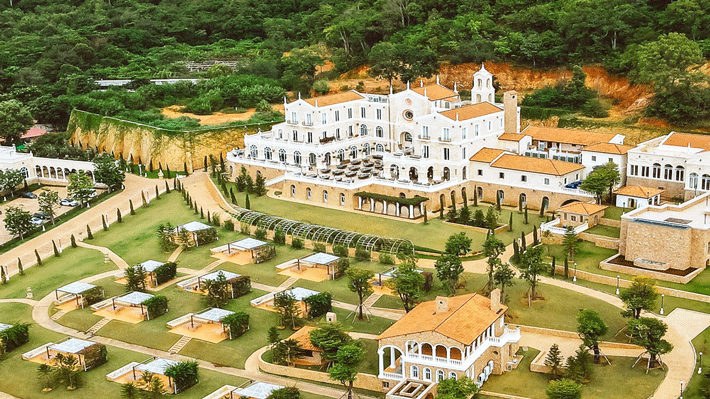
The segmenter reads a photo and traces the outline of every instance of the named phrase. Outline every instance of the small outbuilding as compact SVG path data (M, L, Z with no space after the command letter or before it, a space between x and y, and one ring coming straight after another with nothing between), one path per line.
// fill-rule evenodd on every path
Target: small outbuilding
M559 216L562 227L576 227L585 223L588 223L588 227L590 228L598 224L608 206L589 203L585 203L580 201L575 201L561 207L555 211Z
M214 254L220 254L229 257L230 261L241 265L251 263L262 263L273 258L276 253L274 245L266 242L249 237L214 248L210 251Z
M322 358L322 350L313 345L310 339L310 332L316 329L310 326L304 326L287 338L297 341L302 351L302 356L294 361L294 364L303 365L316 365L321 366L327 362Z
M344 274L344 270L341 270L338 266L341 258L335 255L321 252L317 252L304 257L292 260L276 266L280 270L280 274L301 278L313 281L335 280Z
M255 307L271 311L277 311L274 307L274 301L275 295L286 293L293 296L300 309L301 313L305 315L308 314L308 307L305 299L311 296L320 294L320 292L300 287L293 287L277 293L272 292L250 301L250 304Z
M214 343L218 343L226 339L232 339L231 332L229 326L224 324L222 320L235 313L228 310L216 308L210 308L198 313L190 313L167 323L167 327L170 328L170 332L184 336L195 338Z
M71 310L79 308L84 308L87 302L86 299L87 294L96 288L97 286L90 284L77 281L64 286L55 290L55 299L54 303L60 308L66 310Z
M23 354L22 358L33 362L52 365L57 355L61 354L65 356L73 356L77 359L79 367L86 371L105 363L107 357L104 345L99 343L75 338L68 338L58 343L49 343Z
M624 208L630 208L634 209L646 207L652 205L660 205L661 201L661 196L664 190L642 186L625 186L620 188L615 191L616 197L615 203L617 207Z
M99 316L111 319L115 319L132 323L138 323L144 320L150 320L151 317L143 302L155 297L151 294L134 291L121 296L116 296L103 301L92 306L91 308Z
M196 246L208 244L217 240L218 238L216 229L212 226L203 223L198 221L193 221L191 222L177 226L174 231L172 238L176 244L184 244L181 237L185 234L187 242L186 246Z
M179 288L202 294L207 294L206 282L211 282L217 280L222 275L228 284L231 298L233 299L243 295L251 291L251 281L249 276L245 276L235 273L223 270L217 270L206 274L188 279L177 284Z
M273 392L283 388L283 386L257 381L248 381L237 387L229 385L225 385L202 399L267 399L271 394Z
M177 361L157 357L153 357L140 362L132 362L125 366L106 375L107 380L124 384L129 383L133 383L141 389L148 390L149 386L143 382L143 374L150 373L155 378L159 378L171 393L177 393L177 388L172 379L165 374L167 369L172 366L177 365Z

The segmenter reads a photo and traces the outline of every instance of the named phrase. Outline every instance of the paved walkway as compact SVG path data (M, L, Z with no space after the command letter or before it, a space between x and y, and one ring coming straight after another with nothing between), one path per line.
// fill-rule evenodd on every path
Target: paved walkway
M99 251L109 258L120 270L124 270L129 267L128 263L118 255L113 252L113 251L106 247L98 246L86 243L87 242L79 241L77 243L78 246Z

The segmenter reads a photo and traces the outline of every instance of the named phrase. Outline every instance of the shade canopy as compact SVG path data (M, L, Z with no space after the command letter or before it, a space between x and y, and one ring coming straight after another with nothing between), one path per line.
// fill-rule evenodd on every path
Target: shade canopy
M145 373L146 372L152 373L154 374L165 375L166 369L179 363L175 361L162 358L156 358L148 363L136 365L135 369Z
M145 301L153 297L153 295L141 292L136 291L129 293L115 299L115 301L133 305L140 305Z
M65 293L69 294L78 295L83 293L96 287L95 285L90 284L77 281L66 285L62 287L57 289L56 291Z
M139 264L145 271L150 273L155 271L159 267L164 265L165 263L153 260L148 260L144 262Z
M219 322L227 316L234 314L234 312L227 310L216 308L212 308L195 315L193 316L196 318L214 322Z
M235 247L239 249L249 250L257 248L268 244L263 241L252 238L246 238L229 244L230 247Z
M297 301L301 301L304 300L304 299L314 295L320 294L320 292L304 288L299 287L295 287L281 292L290 293Z
M66 340L57 344L50 345L48 349L63 353L77 354L83 350L96 344L95 342L83 340L75 338L70 338Z
M178 226L178 229L182 229L186 230L190 232L195 232L208 229L212 229L214 227L197 221L193 221L188 223Z
M277 385L261 382L255 382L250 385L244 388L239 388L233 391L237 395L244 397L258 399L265 399L274 391L285 387Z
M301 261L309 263L324 265L328 265L340 259L338 256L333 255L325 253L319 252L306 257L301 259Z
M200 281L211 281L216 280L220 272L221 273L223 274L226 280L230 280L238 277L241 275L227 271L221 270L217 270L199 277Z

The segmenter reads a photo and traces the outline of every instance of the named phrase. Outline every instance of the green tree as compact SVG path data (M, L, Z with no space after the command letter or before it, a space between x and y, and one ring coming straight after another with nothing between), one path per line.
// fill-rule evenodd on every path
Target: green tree
M299 322L299 318L301 317L301 310L296 301L294 296L289 291L285 291L274 295L274 307L276 310L280 317L280 326L286 326L290 324L292 329L296 328Z
M352 399L353 395L353 388L354 382L357 378L357 375L360 365L364 361L365 352L361 346L356 343L350 343L339 348L335 357L335 362L328 371L330 379L340 382L347 389L346 398Z
M222 308L228 304L231 297L230 286L223 272L219 271L215 279L211 280L203 280L202 283L206 292L207 290L206 301L208 306L213 307Z
M564 235L562 245L564 251L567 257L574 259L579 247L579 240L577 235L572 227L568 226Z
M310 90L315 80L317 70L316 67L324 64L324 60L314 49L305 48L303 49L294 49L286 56L282 60L284 70L282 79L285 85L295 90L300 90L306 92Z
M633 278L631 286L621 291L619 297L624 302L626 309L622 314L626 317L632 317L637 320L641 315L641 312L645 310L648 311L654 308L659 295L655 288L656 281L647 277L637 276Z
M257 174L254 185L254 193L258 196L262 196L266 194L267 190L265 184L266 184L266 180L262 174Z
M12 206L8 206L5 210L5 214L4 221L6 230L15 237L19 237L21 241L28 233L33 230L34 226L30 221L32 218L32 214L20 207Z
M515 270L511 267L509 263L501 263L496 269L493 275L493 280L496 285L500 286L501 292L501 297L505 303L505 288L508 287L513 286L515 281Z
M125 269L124 274L126 278L126 292L131 292L135 291L146 292L146 282L147 274L144 268L139 265L134 266L130 266Z
M29 110L19 101L14 99L0 102L0 131L4 140L5 145L13 144L19 142L20 138L27 130L33 126L34 122L33 118Z
M663 338L667 331L667 325L659 319L647 317L640 317L642 318L628 320L628 328L632 343L644 347L650 356L649 365L651 367L658 363L662 365L662 361L660 360L660 356L669 352L673 349L673 345Z
M45 392L51 390L53 383L52 374L53 370L51 366L47 364L40 364L37 369L38 377L42 384L43 390Z
M600 362L601 351L599 347L599 343L603 335L607 333L608 329L607 325L601 317L596 311L588 309L582 309L577 315L577 331L585 346L592 350L594 358L593 359L595 364L601 363Z
M505 251L505 245L502 241L498 239L492 234L488 235L488 236L483 244L483 253L486 258L486 262L488 266L488 281L487 286L488 290L492 290L494 282L494 273L497 268L501 266L501 261L499 258L501 254Z
M59 206L59 196L58 192L51 190L47 189L43 189L40 193L37 198L38 202L39 210L46 215L48 215L52 224L54 224L54 219L56 214L56 210Z
M559 379L564 374L563 361L563 357L559 348L558 344L553 344L548 351L548 352L544 361L545 365L550 368L549 374L551 375L553 379Z
M459 281L459 277L464 270L461 260L457 255L446 253L439 257L435 264L438 279L443 283L448 295L451 296L455 295L456 289Z
M82 171L76 173L72 173L68 175L69 184L67 188L68 193L71 198L77 201L83 206L89 199L94 190L94 185L91 178Z
M17 187L22 184L25 179L25 174L21 170L15 169L8 169L4 171L0 170L0 184L3 190L10 193L13 197Z
M535 247L531 247L521 254L520 269L520 277L525 280L529 284L531 292L531 299L537 299L537 294L538 276L547 269L542 257L543 253L543 246L537 246Z
M309 338L311 343L322 351L322 358L328 362L334 362L337 358L337 353L338 349L352 342L352 339L344 329L342 325L338 323L324 323L317 328L309 332Z
M55 379L59 382L67 385L67 389L72 390L77 388L81 382L80 375L81 377L81 368L77 357L72 355L65 355L59 352L52 360L52 364L55 370Z
M407 261L400 263L393 272L392 277L385 282L386 286L399 296L404 308L407 313L414 308L423 290L425 279L423 275L416 269L416 262Z
M487 211L485 218L485 227L494 232L498 225L498 218L500 213L498 209L494 206L490 206Z
M345 272L349 280L348 288L353 292L355 292L358 296L359 303L358 308L358 320L364 320L363 307L363 302L366 297L372 293L372 286L370 281L374 275L372 271L364 269L348 268Z
M548 399L581 399L582 395L582 386L574 381L567 379L563 379L559 380L554 380L549 382L546 392Z
M567 378L571 379L578 383L584 383L590 381L592 374L592 368L589 355L587 351L587 347L583 344L581 344L573 356L568 357L566 361Z
M470 398L480 390L473 380L468 377L462 377L460 378L447 378L440 381L437 385L437 399L463 399Z
M294 387L285 387L272 391L266 399L301 399L302 396L298 388Z
M449 254L457 255L464 255L471 251L471 247L472 239L467 236L464 232L459 232L461 233L454 234L449 237L445 245L445 252Z
M115 189L121 188L125 179L125 173L111 155L103 154L94 158L94 176L97 182L105 184L108 188L109 192ZM156 187L156 195L157 193L157 185Z
M618 165L610 161L598 167L584 179L580 187L584 190L595 194L597 199L597 203L601 203L604 193L608 191L608 201L611 202L613 190L620 180L620 174L618 169Z

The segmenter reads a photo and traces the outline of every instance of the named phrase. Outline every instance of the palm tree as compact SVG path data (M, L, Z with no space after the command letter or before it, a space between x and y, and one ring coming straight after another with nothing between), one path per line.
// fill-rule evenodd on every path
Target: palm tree
M122 398L129 399L137 399L139 396L139 390L133 382L124 383L121 389L121 394Z
M43 387L42 392L49 392L52 388L52 375L53 368L46 364L40 364L37 369L38 375L38 379L40 379L42 383Z

